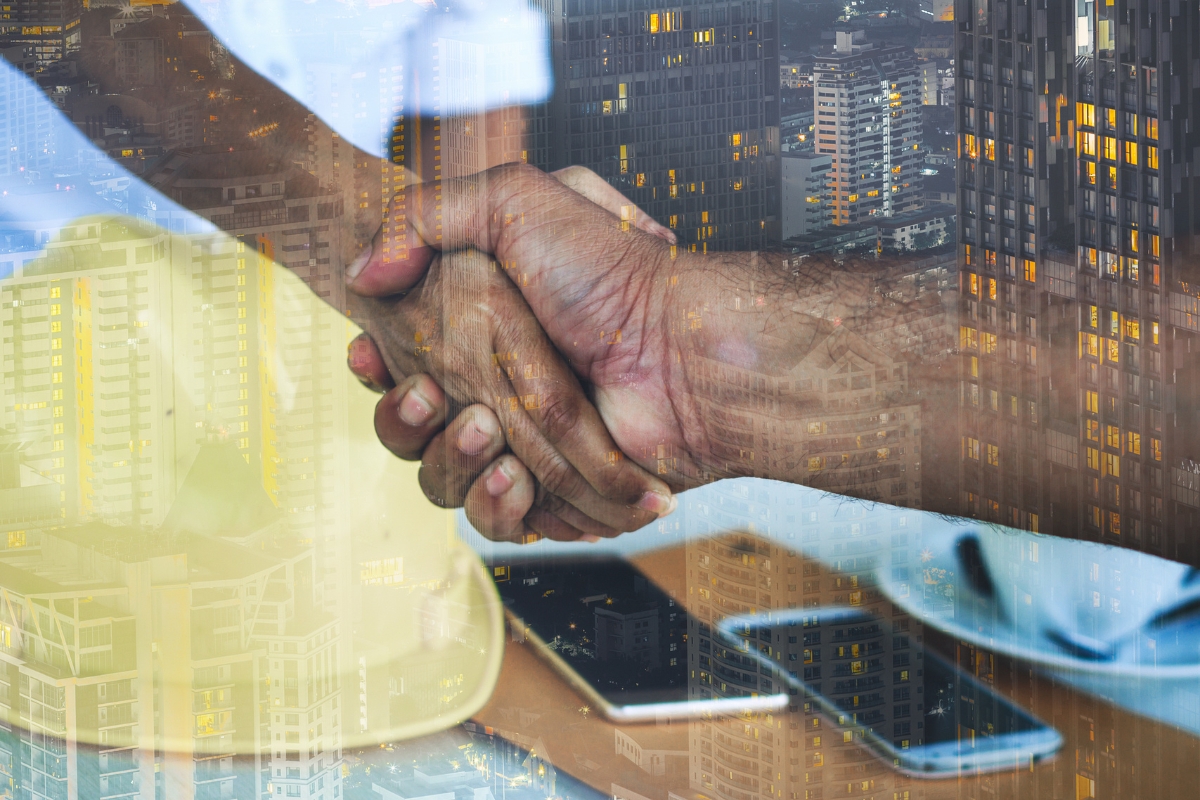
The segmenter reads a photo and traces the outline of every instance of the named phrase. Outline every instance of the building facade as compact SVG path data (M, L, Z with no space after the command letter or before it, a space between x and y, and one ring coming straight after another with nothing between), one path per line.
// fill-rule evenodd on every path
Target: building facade
M782 213L781 218L783 239L808 234L832 224L832 210L828 200L827 189L832 161L831 156L810 151L789 151L781 154Z
M908 398L908 365L894 360L863 337L831 324L816 332L816 342L810 351L776 375L766 375L736 364L696 356L697 395L702 416L710 422L709 435L727 474L786 476L786 480L838 493L905 506L920 505L920 404ZM722 410L732 401L759 413L749 418ZM780 442L803 433L803 445L785 445Z
M779 71L774 2L718 2L659 11L639 2L617 4L609 0L551 0L542 4L549 17L556 82L553 99L530 121L531 162L550 170L577 164L593 169L654 218L675 231L681 246L693 250L758 250L778 239L778 175Z
M865 43L861 32L839 31L833 51L818 56L814 66L817 153L829 154L833 160L830 188L834 225L863 223L876 216L889 216L920 208L922 198L920 170L922 166L920 114L921 77L912 49L895 47L877 48Z
M961 254L964 265L962 337L966 355L963 503L967 513L1019 526L1130 546L1186 561L1196 557L1200 500L1195 491L1195 421L1197 313L1190 168L1193 139L1192 78L1170 67L1193 45L1179 31L1195 25L1195 9L1153 2L1129 2L1120 6L1064 3L1047 6L1049 49L1033 48L1031 36L1041 17L1025 7L962 18L958 24Z
M81 18L84 8L83 0L14 0L11 5L5 5L0 12L0 47L24 45L33 47L40 68L61 60L68 54L80 48L82 42Z

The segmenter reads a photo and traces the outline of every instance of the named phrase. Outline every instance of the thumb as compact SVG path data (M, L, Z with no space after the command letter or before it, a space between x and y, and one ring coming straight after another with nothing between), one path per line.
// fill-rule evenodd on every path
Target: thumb
M381 297L406 292L424 278L439 248L438 236L432 236L432 245L413 222L420 219L410 220L410 210L422 207L427 198L441 195L434 185L416 182L407 185L392 199L383 222L371 241L346 268L344 279L349 290L362 296Z

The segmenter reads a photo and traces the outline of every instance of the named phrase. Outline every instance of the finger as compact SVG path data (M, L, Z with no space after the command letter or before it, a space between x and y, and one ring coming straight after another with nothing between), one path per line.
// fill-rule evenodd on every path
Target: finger
M566 522L553 512L536 506L534 479L522 463L511 454L506 454L491 464L470 488L463 508L469 521L481 534L492 540L531 543L543 537L557 541L595 540L595 536L586 533Z
M527 528L542 538L558 541L576 541L582 539L594 540L596 537L589 535L571 525L556 515L539 508L535 505L526 516L525 521Z
M423 453L419 482L427 498L436 505L451 508L463 506L470 489L486 470L504 450L506 445L499 421L491 409L480 403L466 409L441 432L434 436ZM561 540L610 538L622 533L591 519L565 501L542 490L538 490L525 524L543 537Z
M453 194L443 203L440 196L429 192L409 195L405 202L405 221L422 241L445 251L471 248L494 255L526 297L548 335L583 377L589 376L593 366L617 355L636 354L654 345L643 340L659 329L657 293L665 292L677 275L676 248L657 238L623 224L619 218L535 167L508 165L456 180ZM397 262L395 252L385 258L377 253L367 262L349 288L355 296L384 296L428 269L431 263L429 250L409 247L407 261ZM625 330L620 343L592 334Z
M538 487L531 514L538 513L550 514L571 528L579 532L582 539L597 540L604 538L613 538L625 532L600 524L564 500L545 491L544 487ZM527 525L531 518L527 516Z
M470 488L483 472L505 449L505 442L499 421L493 411L486 406L477 404L464 409L442 432L435 435L423 452L419 482L426 496L435 504L450 508L461 507Z
M551 345L515 287L506 282L493 286L492 299L496 308L506 309L492 340L493 352L504 356L496 368L502 379L496 389L510 393L492 398L511 450L528 467L545 491L564 500L600 525L620 531L633 531L674 510L675 500L667 485L622 454L594 406L588 400L574 374Z
M489 282L486 303L463 306L459 312L466 314L452 329L456 337L486 327L491 338L475 342L466 348L447 348L435 315L430 316L423 308L441 309L444 297L437 270L430 273L432 279L400 299L363 299L373 310L361 321L386 352L403 356L410 372L435 373L458 401L484 401L497 412L509 446L543 486L607 529L633 531L672 511L674 501L667 486L621 453L569 367L549 341L518 290L506 277L492 270L490 260L455 257L455 280L471 280L471 270L479 269ZM390 448L408 458L416 457L415 445L428 441L424 435L417 440L390 433L395 418L381 413L379 427ZM433 321L428 329L419 321L427 316ZM448 370L445 358L453 358L454 367ZM485 315L473 323L475 312Z
M384 446L403 460L418 460L431 440L443 429L446 416L446 397L440 386L430 376L421 374L412 376L384 395L376 405L375 420L376 433Z
M677 244L676 234L656 221L593 171L580 165L574 165L549 173L566 186L612 214L627 222L631 222L635 227L672 244Z
M472 485L465 498L464 511L469 521L483 535L492 540L526 542L535 540L541 535L527 526L524 520L532 506L535 494L534 479L524 465L512 454L504 454L492 463Z
M439 204L441 194L434 185L413 182L401 189L390 204L387 217L371 241L346 268L345 279L348 288L361 295L378 297L401 293L409 290L423 278L437 250L428 243L440 241L440 236L430 236L427 242L409 221L408 208Z
M363 333L353 339L348 347L348 365L351 371L367 388L381 393L389 390L396 385L388 369L378 348L368 334Z

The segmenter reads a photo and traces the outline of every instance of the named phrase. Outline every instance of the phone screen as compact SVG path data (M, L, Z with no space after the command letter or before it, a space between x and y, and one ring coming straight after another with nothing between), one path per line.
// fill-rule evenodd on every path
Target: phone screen
M899 767L919 773L949 773L965 768L998 768L1052 753L1062 742L1054 730L951 663L925 648L911 630L854 609L833 609L773 612L763 617L728 620L721 625L736 636L753 637L759 629L786 630L792 644L776 654L780 661L771 661L778 676L802 690L815 703L816 709L878 750L883 750ZM800 669L789 669L794 653Z
M688 701L687 659L687 616L683 608L628 563L618 559L562 559L516 561L490 565L504 605L603 698L616 707Z
M959 741L962 737L981 736L1002 736L1035 731L1044 727L1038 720L938 656L927 654L924 660L923 675L919 682L924 698L923 707L924 735L918 743L933 745Z

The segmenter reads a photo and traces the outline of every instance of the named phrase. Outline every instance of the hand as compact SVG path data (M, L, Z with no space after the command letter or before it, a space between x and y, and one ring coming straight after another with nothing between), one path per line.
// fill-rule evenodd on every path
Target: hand
M460 221L458 228L475 233L460 241L441 243L446 248L469 244L494 253L527 298L539 304L537 313L551 339L568 358L575 372L594 386L596 403L630 402L624 413L607 418L639 452L623 451L657 472L658 460L646 458L664 438L678 445L678 422L658 419L660 410L672 411L662 386L663 347L660 320L645 321L644 311L662 306L650 297L659 265L668 259L669 237L660 226L651 227L619 193L589 171L573 167L565 181L528 167L507 165L479 176L484 198L472 219ZM403 236L410 244L401 258L388 258L379 237L348 272L351 292L361 296L382 297L404 292L421 280L437 252L436 219L440 217L437 198L413 193L406 198L408 229ZM646 431L634 433L631 426L635 415L650 425ZM628 363L631 353L642 363ZM561 312L565 316L556 323L552 317ZM586 197L567 186L585 191Z
M440 249L471 246L493 253L523 293L552 341L591 388L596 405L621 449L644 467L663 476L673 488L711 478L709 469L692 458L698 421L695 409L677 405L686 396L672 389L678 370L678 354L669 343L676 310L671 306L682 298L674 248L661 237L644 232L627 201L594 174L576 168L573 186L584 189L588 198L568 188L565 183L528 166L505 166L481 174L473 190L481 199L470 219L460 219L454 227L466 233L460 238L443 237L440 196L411 192L391 217L406 213L407 231L388 242L379 237L348 271L351 292L363 297L385 297L405 292L423 278Z
M895 353L906 304L880 288L878 277L886 262L834 262L828 257L810 257L801 262L751 252L703 256L681 252L530 167L508 166L482 173L465 191L478 200L474 217L454 224L460 235L442 235L437 197L408 197L405 239L411 246L400 255L376 244L348 274L352 293L381 297L402 291L420 279L438 251L467 245L493 252L506 269L551 339L587 387L616 444L630 457L677 489L727 476L751 474L827 486L846 493L878 498L879 488L855 460L839 459L846 467L813 473L800 457L810 445L806 431L775 424L817 415L828 398L840 409L842 400L805 389L785 377L825 341L844 349L851 341L837 331L859 329L874 337L873 346ZM879 387L879 411L907 403L902 372L889 368ZM769 399L755 394L767 379L780 380ZM830 441L810 443L818 449L839 446ZM899 429L882 435L904 436Z
M576 485L569 467L583 465L582 475L607 492L630 492L604 475L618 468L649 479L639 468L624 463L571 372L562 366L512 284L492 267L485 289L487 320L506 320L501 336L520 331L527 344L509 349L506 339L466 343L461 334L447 338L430 332L445 304L464 293L445 286L447 274L463 275L462 255L450 272L435 264L428 277L393 308L375 307L369 300L358 303L358 315L368 315L368 324L397 354L410 348L410 333L423 344L412 352L442 361L442 378L460 389L459 401L474 390L484 398L474 355L489 359L492 352L519 354L517 370L501 362L495 376L516 388L499 393L495 385L487 404L471 405L446 426L448 401L439 384L427 374L412 374L396 387L378 349L365 333L350 345L350 368L370 387L388 391L377 407L375 425L383 443L403 459L422 457L421 486L431 501L448 506L466 505L468 516L478 529L494 538L524 539L535 533L558 539L603 536L638 527L653 519L652 513L612 520L613 509ZM622 196L589 171L573 167L556 175L560 181L590 193L642 227L673 239L669 233L627 203ZM512 415L512 397L533 398L526 384L539 380L551 390L541 397L551 408L517 408L542 426L532 432L496 415ZM651 479L636 500L646 510L667 514L674 504L663 484ZM449 314L460 318L457 328L472 329L461 320L477 310L474 301ZM550 443L555 441L575 458L555 458ZM412 359L404 355L405 365L393 365L393 371L412 372ZM507 437L520 457L503 453ZM447 359L457 364L450 374L444 371ZM535 466L536 480L524 463ZM574 505L560 501L565 494ZM530 363L539 374L531 377Z

